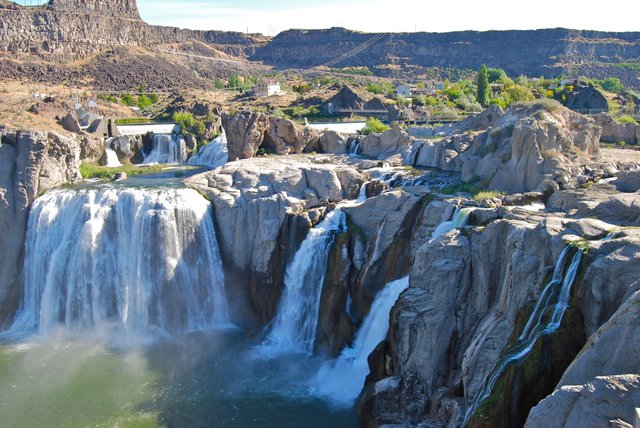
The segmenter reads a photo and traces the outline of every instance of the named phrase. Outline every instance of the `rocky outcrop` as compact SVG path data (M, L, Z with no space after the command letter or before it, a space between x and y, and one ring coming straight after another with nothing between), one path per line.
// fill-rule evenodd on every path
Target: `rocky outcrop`
M578 80L575 80L571 86L571 88L567 88L563 91L556 94L557 100L562 101L565 106L573 110L576 110L588 112L589 110L602 111L608 111L609 108L607 99L605 97L593 84Z
M308 145L314 145L318 142L319 136L319 132L311 128L295 124L293 121L287 119L275 117L269 117L269 126L264 135L264 139L263 146L266 150L274 152L279 155L297 154L301 154Z
M601 141L613 143L624 142L628 144L638 144L640 133L640 125L632 123L619 123L610 115L606 113L601 113L595 116L594 115L595 124L601 127L602 129Z
M384 159L399 153L404 159L409 153L413 140L398 124L394 124L391 129L381 134L372 134L365 137L360 144L358 153L365 156L380 159Z
M471 130L448 136L441 140L428 140L416 142L407 160L411 165L433 167L451 171L461 171L463 181L478 181L492 189L510 192L544 191L555 182L560 187L575 187L578 182L576 177L583 173L582 166L599 154L600 128L593 124L592 120L571 111L552 101L548 101L513 107L503 115L496 112L490 116L495 117L492 127L482 131ZM478 123L491 123L487 120L478 120Z
M243 290L254 312L262 322L269 321L274 314L281 290L286 262L278 243L286 217L293 215L302 216L307 219L307 229L311 226L313 218L319 220L318 214L311 215L308 211L320 208L322 213L326 207L346 199L354 199L366 177L350 167L340 164L339 160L329 157L286 157L270 158L266 157L231 162L216 170L190 178L187 183L209 197L213 204L221 251L225 262L230 289ZM243 324L247 320L238 320Z
M420 237L410 278L410 288L402 294L391 314L391 326L386 342L370 358L372 373L358 401L357 409L360 417L376 426L388 423L426 423L430 426L455 426L462 422L465 409L478 393L507 346L520 332L564 244L562 235L579 234L588 239L598 239L616 227L594 220L566 220L546 214L542 216L498 209L487 225L448 233L433 241ZM592 241L585 265L589 267L574 288L575 296L559 332L549 339L536 342L529 360L505 372L495 388L490 403L482 407L482 417L471 419L471 426L497 426L498 421L511 421L515 424L524 424L530 408L552 391L556 385L585 384L600 374L617 375L640 372L637 366L637 325L638 289L640 243L636 231L609 241ZM618 395L628 403L632 393L623 390ZM484 213L476 219L491 217ZM590 338L586 345L584 335Z
M589 427L604 426L626 428L635 427L636 408L640 402L640 375L634 374L617 376L600 376L584 384L562 387L531 410L532 411L524 428L567 427Z
M348 139L338 133L334 131L327 131L322 133L318 141L318 151L324 153L341 154L345 154L349 153L349 148Z
M115 151L120 162L124 164L137 163L141 163L143 160L143 138L140 136L120 136L114 138L109 141L108 146ZM149 136L145 137L150 140ZM150 141L148 145L150 149Z
M246 111L241 113L233 115L224 114L222 117L222 125L225 130L227 137L229 156L230 161L250 158L254 156L263 142L265 133L270 125L269 117L263 113L254 113Z
M23 248L29 208L37 196L47 190L65 183L79 181L81 177L78 169L80 149L77 142L73 139L54 133L14 131L5 128L0 131L0 311L0 324L2 324L16 307L19 277L23 254Z

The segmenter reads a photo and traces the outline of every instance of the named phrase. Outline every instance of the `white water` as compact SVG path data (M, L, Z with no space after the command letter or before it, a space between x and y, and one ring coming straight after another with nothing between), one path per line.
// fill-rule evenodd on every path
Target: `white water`
M313 350L318 319L321 295L327 268L327 259L335 232L346 230L345 215L340 207L327 214L323 221L309 231L307 236L288 267L285 276L285 287L273 325L265 341L264 346L268 353L299 352L311 353Z
M431 241L434 241L441 236L455 229L460 229L464 227L468 222L469 217L473 209L471 208L462 208L458 207L455 212L451 220L441 223L434 231L431 238Z
M320 369L312 381L312 392L327 397L339 404L347 406L352 405L363 387L366 377L369 373L368 356L373 352L377 345L385 339L388 333L390 312L402 292L409 287L409 276L390 283L378 293L370 311L357 334L353 346L344 348L337 360L326 364Z
M210 203L193 190L167 188L155 190L105 188L78 190L54 190L36 200L31 210L26 239L26 252L24 266L24 297L16 321L5 337L18 338L37 332L44 335L61 327L71 331L112 330L119 336L198 330L229 324L229 318L222 265L216 240Z
M532 350L536 342L541 336L552 334L559 329L564 315L569 305L570 293L582 259L582 252L578 250L574 256L565 275L564 270L567 258L571 247L567 246L558 258L551 281L544 288L522 332L517 341L491 371L483 387L467 410L463 424L466 425L470 417L491 394L497 382L508 367L514 363L522 361ZM555 297L557 299L548 322L543 324L542 319L550 307Z
M188 164L193 165L202 165L214 168L222 166L228 162L228 151L226 134L224 133L214 139L202 148L188 160Z
M187 152L185 140L181 136L174 134L154 134L152 137L152 148L151 152L145 155L143 164L184 164L187 159Z
M336 122L338 123L312 123L308 125L308 127L319 130L324 131L333 131L344 134L355 134L359 131L365 128L367 122L354 122L350 123L346 122L342 123Z
M109 167L118 167L122 166L121 162L120 162L116 153L110 146L110 144L113 139L112 138L105 140L105 148L106 166Z

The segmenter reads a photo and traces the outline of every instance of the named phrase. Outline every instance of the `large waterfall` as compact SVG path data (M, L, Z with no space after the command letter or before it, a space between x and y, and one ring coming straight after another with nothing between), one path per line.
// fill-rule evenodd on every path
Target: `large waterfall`
M188 164L193 165L202 165L214 168L220 167L227 163L228 159L227 139L225 133L223 133L204 146L195 154L189 159Z
M29 219L24 267L24 297L16 321L7 336L19 337L35 332L45 333L62 326L73 331L107 327L128 333L167 333L204 329L230 323L224 288L224 275L215 234L210 204L194 190L173 188L153 189L112 188L53 190L35 201Z
M378 344L384 340L388 332L390 312L402 292L409 287L409 276L390 283L378 293L369 312L356 336L353 346L343 349L338 359L333 362L325 364L319 371L311 383L313 391L323 396L327 396L338 403L345 405L352 405L364 385L365 379L369 372L368 357Z
M145 155L143 164L184 164L187 159L187 152L185 140L182 136L173 134L154 134L152 137L152 150Z
M285 287L272 328L265 342L266 347L278 352L285 351L313 352L321 295L327 268L327 258L335 233L345 229L345 215L339 207L334 210L328 214L322 222L309 231L308 235L288 267L285 276Z
M516 341L491 371L483 387L467 410L463 424L465 426L469 419L478 408L491 394L497 382L508 367L523 360L532 350L536 342L541 336L552 334L559 329L565 312L569 305L570 293L582 259L582 253L579 249L573 257L571 262L565 273L566 260L572 247L567 245L557 260L551 281L544 288L523 330ZM543 321L544 316L552 306L550 317L546 324Z

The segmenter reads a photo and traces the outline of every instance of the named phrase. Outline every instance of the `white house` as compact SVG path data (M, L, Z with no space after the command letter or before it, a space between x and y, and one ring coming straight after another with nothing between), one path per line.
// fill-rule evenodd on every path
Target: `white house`
M254 87L254 92L256 96L263 97L268 97L276 95L280 95L284 92L281 90L280 83L276 80L263 78L258 81Z
M400 96L407 97L411 97L413 94L414 89L415 91L415 86L413 85L404 84L399 86L396 89L396 94Z

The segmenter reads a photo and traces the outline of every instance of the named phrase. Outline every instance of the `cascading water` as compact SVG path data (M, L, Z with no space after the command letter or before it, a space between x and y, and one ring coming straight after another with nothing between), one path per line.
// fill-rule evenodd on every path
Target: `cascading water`
M309 353L313 351L322 289L327 268L327 259L330 247L335 233L346 229L345 214L339 206L328 214L322 222L310 230L293 260L287 269L285 277L285 287L273 325L264 343L264 348L278 353L293 351Z
M458 207L455 212L451 220L443 222L435 229L433 233L430 241L434 241L441 236L455 229L460 229L464 227L468 223L469 217L473 210L472 208L464 208Z
M122 165L116 153L110 146L110 144L113 139L112 138L105 140L105 150L106 166L109 167L118 167L122 166Z
M187 159L187 152L185 140L182 136L173 134L154 134L152 137L152 148L150 152L145 155L143 164L184 164Z
M193 165L202 165L214 168L222 166L228 162L228 154L226 133L223 133L217 137L200 149L198 153L195 154L189 159L188 164Z
M376 297L370 311L357 334L353 346L343 349L338 359L333 362L325 364L319 371L312 381L312 392L328 397L337 403L343 405L352 405L362 388L366 377L369 373L368 357L378 344L385 339L389 328L389 318L390 312L402 292L409 287L409 276L389 283Z
M119 332L138 334L200 330L229 324L229 316L224 287L224 275L214 228L210 203L193 190L172 188L152 189L110 188L53 190L36 200L31 210L26 239L26 252L24 266L24 298L15 322L4 337L19 338L35 332L45 334L59 327L77 331L107 327Z
M582 252L578 250L573 257L568 268L564 274L567 259L572 246L567 246L563 251L557 261L551 281L544 288L522 332L516 342L498 362L489 375L483 387L479 392L471 405L467 410L463 424L465 426L473 414L478 408L491 394L497 382L508 367L525 359L533 348L536 342L541 336L553 334L559 329L564 315L569 305L570 292L582 260ZM543 318L551 306L554 298L557 298L552 310L549 321L544 325Z

